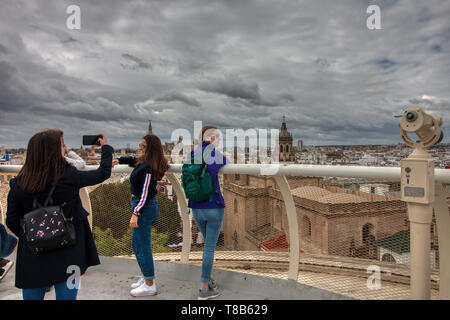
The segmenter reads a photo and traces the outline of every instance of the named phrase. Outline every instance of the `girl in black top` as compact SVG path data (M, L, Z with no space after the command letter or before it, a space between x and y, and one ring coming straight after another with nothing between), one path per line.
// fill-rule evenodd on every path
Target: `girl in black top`
M80 275L84 274L88 267L100 264L99 258L87 218L89 214L83 207L79 194L80 188L101 183L110 177L113 148L107 144L107 140L102 134L99 140L102 150L102 154L100 166L97 170L89 171L79 171L64 159L64 145L63 132L59 130L47 130L33 135L28 144L26 161L17 177L10 180L6 221L8 228L19 238L16 262L15 286L22 289L24 299L43 300L46 288L55 285L56 299L76 299L77 293L77 288L67 282L69 277L73 278L74 270ZM64 213L67 218L73 218L76 232L76 244L40 255L34 255L27 246L25 237L20 222L21 217L33 210L33 200L37 195L37 200L42 204L46 198L51 188L56 182L56 187L53 194L53 201L56 206L65 203Z
M142 140L139 146L141 154L138 158L132 157L122 157L117 160L114 160L113 165L118 164L127 164L134 168L130 176L131 190L132 198L131 202L132 208L132 213L130 221L130 226L133 230L132 242L133 250L142 273L140 280L132 285L131 296L143 296L154 295L157 293L155 281L154 268L151 246L151 229L152 225L159 215L159 205L155 197L157 192L157 181L162 179L169 166L167 161L164 156L162 145L160 139L154 135L146 135Z

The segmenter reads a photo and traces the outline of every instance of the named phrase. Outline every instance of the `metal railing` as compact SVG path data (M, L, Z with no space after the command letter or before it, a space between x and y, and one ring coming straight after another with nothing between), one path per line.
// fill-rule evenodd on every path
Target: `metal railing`
M294 164L265 165L255 164L230 164L221 168L220 173L224 175L246 175L271 177L275 182L283 200L287 218L287 238L289 245L288 251L289 261L287 279L298 281L299 276L300 252L300 234L298 216L296 205L287 177L333 177L378 180L400 181L400 167L371 167L349 166L302 165ZM442 184L450 184L450 170L440 169L435 169L436 193L436 199L438 210L436 210L436 222L439 238L439 286L441 299L450 299L450 217L447 204L443 190ZM179 174L181 174L182 164L172 164L166 175L175 192L181 213L182 229L182 247L180 255L180 263L189 263L191 254L192 232L191 220L186 199L180 183ZM92 209L88 191L85 188L79 191L84 207L91 213L90 220L92 227ZM125 165L118 165L113 168L113 173L129 174L133 169ZM16 173L20 170L21 166L1 165L0 172ZM86 166L85 170L97 169L97 166Z

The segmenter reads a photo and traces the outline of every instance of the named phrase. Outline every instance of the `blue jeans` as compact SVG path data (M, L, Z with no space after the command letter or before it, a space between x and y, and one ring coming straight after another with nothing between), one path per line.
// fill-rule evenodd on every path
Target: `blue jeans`
M155 197L148 200L148 202L141 210L141 212L138 218L138 228L133 228L132 241L132 246L139 266L145 280L152 280L155 278L154 265L151 246L151 228L153 223L155 222L159 215L159 203ZM131 200L132 213L138 202L137 200Z
M77 298L78 289L76 288L70 289L67 284L67 282L63 282L54 285L56 296L56 300L76 300ZM47 287L42 287L44 288L22 289L23 300L44 300L45 295Z
M224 208L206 209L197 209L193 208L192 210L194 219L202 234L205 240L204 245L203 257L202 262L202 269L201 282L208 282L211 276L213 266L215 249L220 232L224 216Z

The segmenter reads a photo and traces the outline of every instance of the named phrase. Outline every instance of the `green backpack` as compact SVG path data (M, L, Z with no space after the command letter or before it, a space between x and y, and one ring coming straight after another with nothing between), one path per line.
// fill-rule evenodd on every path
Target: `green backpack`
M187 199L193 202L202 202L208 200L212 201L212 197L216 190L216 183L213 184L210 176L207 170L207 166L203 159L201 164L196 164L191 161L183 164L182 169L181 183L185 193Z

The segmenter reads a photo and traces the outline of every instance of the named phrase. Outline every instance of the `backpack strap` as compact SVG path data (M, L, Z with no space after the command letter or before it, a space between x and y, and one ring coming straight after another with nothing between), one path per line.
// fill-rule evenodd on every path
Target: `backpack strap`
M33 209L42 208L42 205L37 201L37 197L34 197L33 202Z
M52 206L53 205L53 201L52 196L55 189L56 188L56 184L54 184L51 189L48 195L46 201L45 199L44 207L46 207L48 205Z
M33 200L33 209L37 209L38 207L40 208L45 207L48 205L52 206L53 205L53 201L52 196L54 191L56 187L56 184L54 184L51 189L44 203L44 205L40 204L37 200L37 199L36 195Z
M218 177L218 173L214 182L213 189L214 187L214 192L212 193L210 197L209 202L213 202L212 201L214 194L218 194L216 187L217 185ZM202 173L202 177L207 169L208 165L205 160L204 158L203 160L203 153L202 155L202 162L204 165L205 166ZM211 156L212 151L211 149L210 156ZM214 147L213 150L215 149Z

